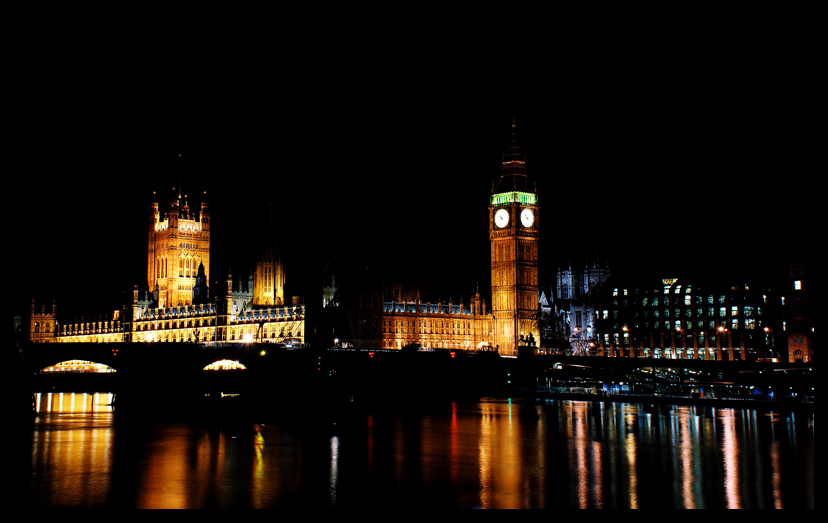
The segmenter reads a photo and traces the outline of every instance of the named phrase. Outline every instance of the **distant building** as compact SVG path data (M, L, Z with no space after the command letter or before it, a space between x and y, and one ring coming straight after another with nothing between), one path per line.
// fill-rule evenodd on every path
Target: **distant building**
M783 328L788 346L788 358L791 363L799 362L812 363L814 358L813 336L814 330L814 311L815 303L813 283L808 270L802 263L795 263L790 266L789 271L788 285L785 291L783 301L785 321Z
M579 340L594 340L596 334L595 327L595 296L610 276L610 270L608 264L602 267L596 259L591 265L587 263L583 270L570 268L562 270L559 268L557 273L554 306L557 311L555 317L555 328L561 338L573 341Z
M595 303L596 354L614 357L721 360L755 360L775 357L773 307L768 286L744 281L720 282L689 278L627 281L613 275L602 287Z

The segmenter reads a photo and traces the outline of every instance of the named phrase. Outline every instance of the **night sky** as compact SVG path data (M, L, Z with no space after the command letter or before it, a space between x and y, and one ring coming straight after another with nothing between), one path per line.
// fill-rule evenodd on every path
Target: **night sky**
M64 311L109 309L120 293L146 281L147 223L153 190L158 192L162 213L179 179L193 209L207 190L212 212L212 280L223 282L229 265L237 275L252 269L270 201L285 262L289 289L318 277L328 262L381 263L387 273L403 279L409 299L419 290L423 300L468 297L477 282L487 298L490 291L488 199L510 137L512 116L517 115L519 137L526 153L529 174L537 181L541 200L541 283L552 286L558 265L582 265L596 253L616 271L638 270L661 277L686 274L749 273L775 282L793 257L810 259L814 234L815 168L806 159L816 142L808 127L808 114L792 100L768 100L766 92L746 92L736 88L689 97L688 91L654 91L633 86L608 91L598 84L560 89L538 101L517 96L504 99L432 92L428 101L403 90L375 97L317 99L311 96L261 106L244 100L222 104L221 110L172 110L133 106L123 101L70 106L57 102L34 133L8 193L13 208L12 293L16 312L34 295L38 300L56 298Z

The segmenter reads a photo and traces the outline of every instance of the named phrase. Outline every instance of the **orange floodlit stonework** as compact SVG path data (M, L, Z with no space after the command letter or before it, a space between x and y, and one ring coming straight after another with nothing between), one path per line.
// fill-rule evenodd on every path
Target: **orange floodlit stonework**
M116 311L103 321L59 324L55 303L48 312L44 307L36 314L34 300L31 305L29 339L36 343L230 343L272 343L293 346L305 344L305 307L296 302L288 308L284 302L284 276L281 260L271 236L266 242L246 288L233 288L232 278L228 276L228 292L223 299L210 298L208 286L210 263L210 213L205 193L199 217L192 215L186 198L179 195L170 202L169 213L162 222L158 202L153 198L150 216L148 252L148 292L140 297L138 287L134 287L132 304L123 311Z

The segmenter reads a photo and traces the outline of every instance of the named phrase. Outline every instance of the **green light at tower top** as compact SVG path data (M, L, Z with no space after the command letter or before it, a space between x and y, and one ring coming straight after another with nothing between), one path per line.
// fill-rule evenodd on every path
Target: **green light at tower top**
M506 205L513 203L518 203L526 205L538 205L538 197L536 194L521 192L511 192L507 193L493 194L491 202L493 206Z

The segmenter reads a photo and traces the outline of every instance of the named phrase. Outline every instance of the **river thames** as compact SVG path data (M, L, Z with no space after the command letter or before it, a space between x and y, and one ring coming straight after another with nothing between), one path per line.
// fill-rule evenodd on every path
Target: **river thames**
M317 508L376 509L745 508L814 508L814 415L700 407L673 407L638 404L490 399L376 406L353 404L332 415L306 406L301 414L281 414L278 409L240 416L194 416L147 418L112 411L110 394L36 394L37 418L22 431L23 446L30 446L19 458L22 477L11 479L28 485L28 507L151 508Z

